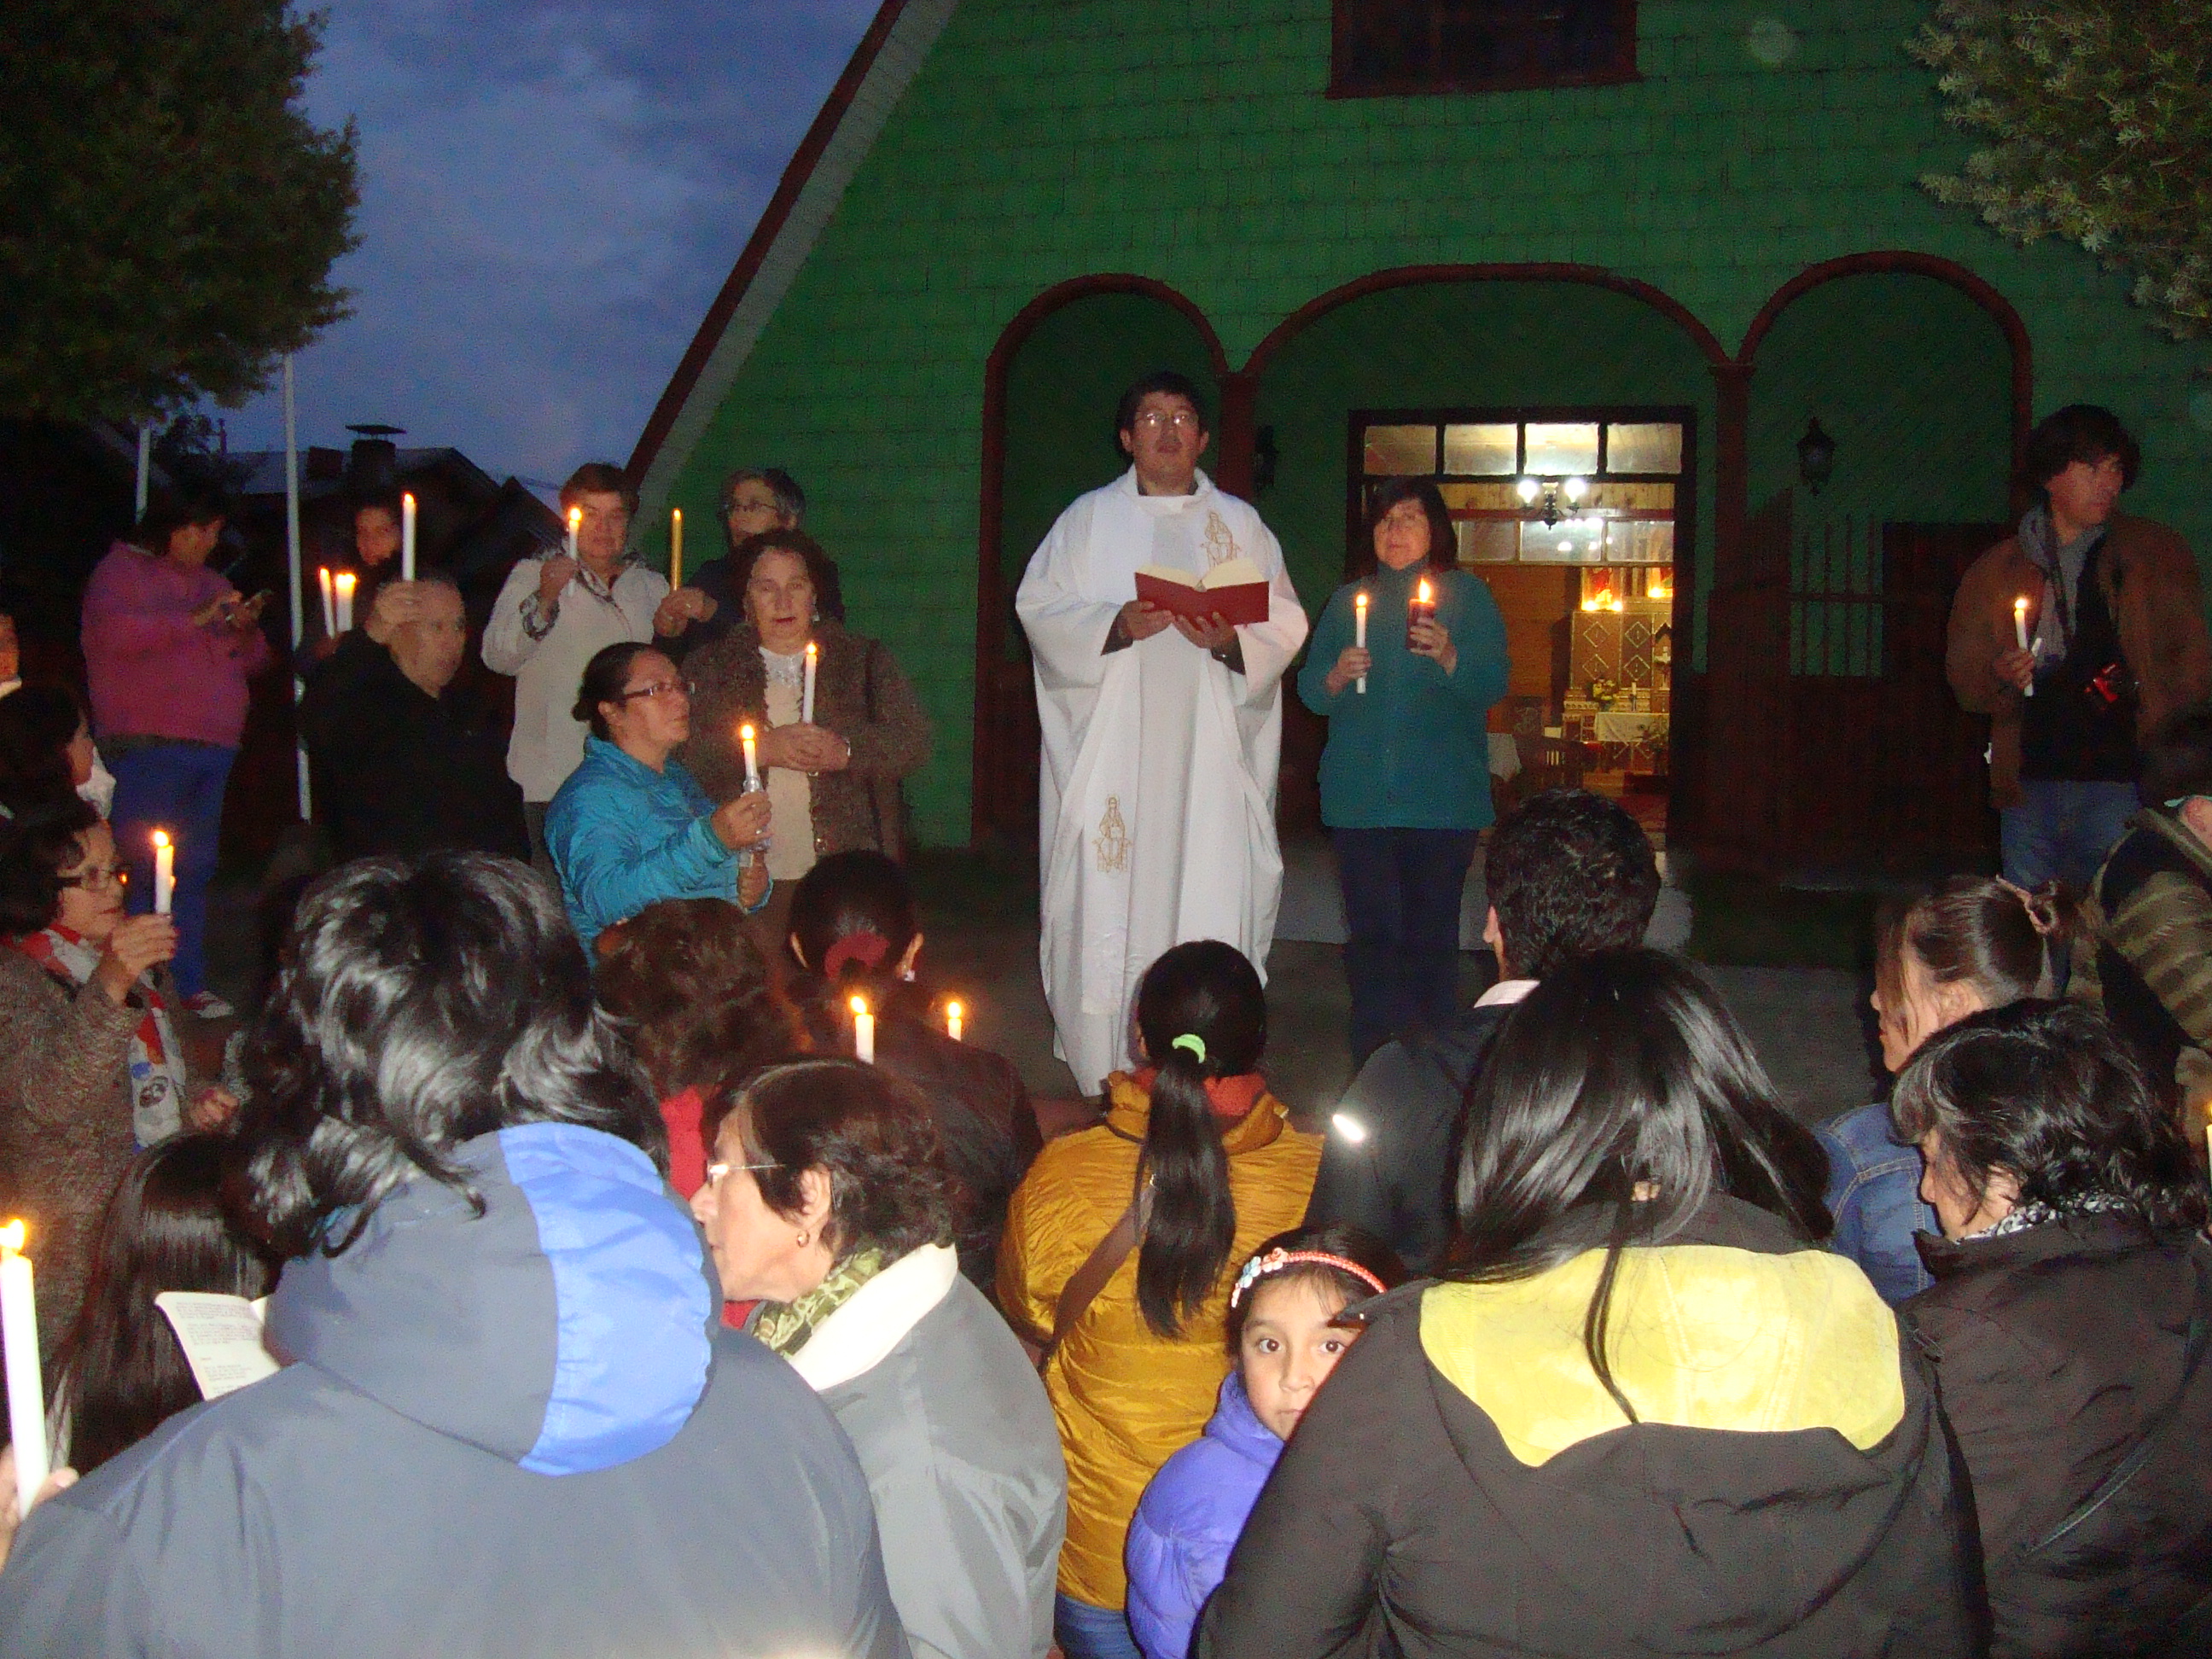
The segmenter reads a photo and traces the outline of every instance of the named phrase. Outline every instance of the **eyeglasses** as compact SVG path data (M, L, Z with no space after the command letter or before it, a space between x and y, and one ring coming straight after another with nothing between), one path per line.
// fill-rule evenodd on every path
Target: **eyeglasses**
M1138 429L1155 433L1170 427L1179 431L1194 431L1199 428L1200 422L1194 412L1187 409L1167 412L1149 410L1136 416L1133 423Z
M124 879L124 871L120 866L110 865L88 867L73 874L60 877L60 884L65 887L88 889L108 885L122 885Z
M733 1170L757 1171L779 1167L774 1163L734 1164L717 1162L708 1164L706 1170L707 1185L714 1185L725 1176Z
M641 698L651 700L678 693L689 697L696 694L696 683L688 679L675 681L664 681L621 692L618 700L624 702Z

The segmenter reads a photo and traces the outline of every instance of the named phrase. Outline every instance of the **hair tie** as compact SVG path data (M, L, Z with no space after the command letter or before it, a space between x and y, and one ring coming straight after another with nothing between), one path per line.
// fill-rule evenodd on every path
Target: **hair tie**
M2001 877L1996 879L1996 884L2020 902L2038 936L2048 938L2057 931L2055 924L2049 922L2039 909L2038 895Z
M842 936L828 949L823 959L822 971L825 978L835 983L839 977L842 968L848 961L857 961L871 971L879 965L890 951L890 943L883 935L872 931L861 931Z
M1170 1046L1171 1049L1180 1049L1191 1053L1200 1065L1205 1065L1207 1058L1206 1047L1201 1038L1193 1034L1183 1034L1174 1038Z
M1301 1264L1324 1267L1346 1273L1368 1284L1378 1296L1389 1289L1374 1272L1343 1256L1323 1252L1282 1249L1279 1246L1249 1261L1242 1269L1232 1290L1229 1305L1233 1310L1257 1281Z

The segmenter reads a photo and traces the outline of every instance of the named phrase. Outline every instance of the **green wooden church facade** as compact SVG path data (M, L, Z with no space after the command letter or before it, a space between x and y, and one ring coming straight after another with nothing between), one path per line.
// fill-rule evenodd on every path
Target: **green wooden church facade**
M738 464L788 466L809 489L811 526L841 562L854 624L893 646L938 724L936 757L908 788L921 839L942 844L1017 823L1034 775L1020 748L1027 672L1009 598L1030 550L1066 501L1120 471L1109 428L1119 387L1152 367L1183 368L1217 398L1212 471L1268 518L1310 611L1341 579L1355 410L1676 410L1688 430L1676 581L1677 835L1693 843L1754 845L1837 778L1863 797L1856 834L1887 836L1931 779L1875 775L1937 714L1861 695L1930 649L1930 611L1885 611L1881 559L1846 599L1808 593L1804 550L1830 532L1880 540L1886 526L1950 526L1949 548L2008 517L2014 449L2033 416L2079 398L2112 405L2143 437L2146 473L2129 505L2212 543L2212 508L2195 485L2212 401L2192 402L2193 355L2153 333L2116 278L2069 247L2014 249L1916 185L1963 155L1925 71L1904 50L1928 9L1903 0L1799 0L1767 6L1661 0L1615 8L1632 33L1632 71L1582 84L1391 96L1343 96L1331 70L1342 0L886 0L658 408L635 455L651 526L673 505L709 524L721 475ZM1865 610L1876 647L1856 661L1808 660L1808 617L1821 604ZM1798 486L1797 440L1815 416L1837 443L1833 477L1817 496Z

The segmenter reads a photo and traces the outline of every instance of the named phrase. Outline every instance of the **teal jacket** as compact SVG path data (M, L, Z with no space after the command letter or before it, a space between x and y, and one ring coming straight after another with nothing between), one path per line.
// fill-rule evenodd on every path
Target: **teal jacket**
M1316 626L1297 687L1306 707L1331 721L1320 773L1323 821L1336 829L1396 828L1479 830L1493 823L1486 730L1486 712L1508 690L1508 656L1504 620L1486 582L1461 569L1439 574L1418 565L1403 572L1383 568L1333 593ZM1425 574L1437 587L1437 620L1447 629L1458 653L1455 672L1447 675L1438 663L1411 653L1406 643L1406 616L1416 582ZM1368 647L1375 660L1364 696L1350 684L1332 698L1324 684L1341 652L1354 642L1354 593L1363 589L1370 595Z
M659 774L611 742L587 736L583 761L561 787L547 808L544 838L558 873L568 918L589 952L601 931L660 900L708 896L738 900L738 857L717 837L709 821L716 805L682 763L671 758Z

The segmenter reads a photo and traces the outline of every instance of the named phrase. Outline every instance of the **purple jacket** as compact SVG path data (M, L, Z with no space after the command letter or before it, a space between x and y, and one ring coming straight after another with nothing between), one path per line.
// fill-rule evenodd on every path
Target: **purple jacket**
M1131 1524L1125 1544L1128 1622L1147 1659L1187 1659L1194 1624L1207 1598L1224 1577L1228 1558L1285 1443L1254 1414L1238 1370L1232 1368L1220 1386L1216 1409L1200 1438L1171 1456L1146 1486Z
M118 541L92 574L82 602L82 641L94 727L98 736L188 739L232 749L240 744L249 702L248 678L271 660L270 647L258 628L240 634L218 623L195 628L191 612L233 590L230 582L212 569L179 566Z

